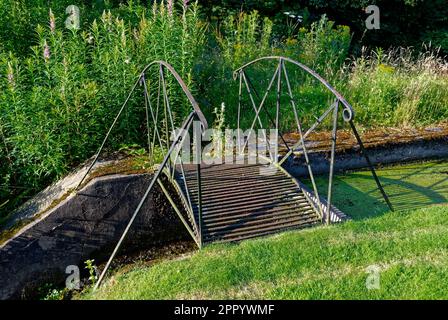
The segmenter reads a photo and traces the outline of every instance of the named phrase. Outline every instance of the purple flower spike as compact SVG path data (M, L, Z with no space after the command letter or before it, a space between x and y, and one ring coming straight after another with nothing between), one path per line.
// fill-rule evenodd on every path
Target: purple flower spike
M168 13L171 17L173 13L173 0L168 0L167 6L168 12Z
M56 28L55 17L51 9L50 9L49 13L50 21L49 26L50 24L50 29L51 33L54 33Z
M12 65L9 62L8 65L8 72L7 76L9 84L12 86L14 86L14 77Z
M43 55L45 60L48 61L50 58L50 49L46 41L45 40L44 49Z

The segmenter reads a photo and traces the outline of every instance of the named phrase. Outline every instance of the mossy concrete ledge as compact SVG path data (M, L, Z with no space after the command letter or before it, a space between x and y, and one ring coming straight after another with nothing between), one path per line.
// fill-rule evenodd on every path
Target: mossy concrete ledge
M84 267L84 261L93 258L98 262L108 257L144 193L151 179L152 174L132 174L130 175L111 175L93 179L74 196L68 197L24 227L11 238L0 246L0 299L9 299L26 298L28 293L47 283L64 283L67 276L66 267L76 265L81 271ZM129 249L188 238L184 227L156 187L148 198L134 223L123 247Z

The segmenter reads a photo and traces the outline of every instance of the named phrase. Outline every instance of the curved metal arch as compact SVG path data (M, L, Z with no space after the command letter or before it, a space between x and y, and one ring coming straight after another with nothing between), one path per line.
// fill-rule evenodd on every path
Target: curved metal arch
M283 69L288 87L289 95L295 111L294 102L284 62L286 61L299 67L321 82L336 98L332 106L325 111L315 124L310 127L306 132L302 132L300 121L296 115L296 119L300 136L300 141L295 144L277 164L281 166L297 147L302 146L308 168L317 200L319 201L316 184L315 184L305 145L304 138L312 131L333 111L333 123L330 168L328 194L328 211L326 217L328 224L330 215L329 211L331 206L332 183L334 171L334 161L338 127L337 122L339 103L343 104L342 112L342 116L345 122L348 122L359 145L361 153L365 158L378 187L390 209L393 211L393 207L388 198L377 176L374 168L367 154L353 121L355 113L352 106L346 100L343 96L315 71L303 64L287 57L279 56L266 56L254 60L245 64L234 71L233 76L235 81L239 75L240 81L238 115L238 124L239 126L242 78L245 80L248 92L253 104L253 99L249 87L252 84L247 82L245 71L246 68L260 61L273 60L278 60L278 66L257 111L255 108L257 118L260 110L278 72L277 103L277 120L276 127L278 130L279 94L281 87L281 69ZM321 207L320 202L317 206Z
M183 80L177 72L171 65L164 61L160 60L157 60L152 62L145 67L140 74L138 79L133 88L131 94L148 69L155 65L163 66L170 71L172 75L176 80L181 87L183 91L187 97L193 108L202 125L202 129L204 130L208 129L208 124L206 119L197 102L189 90L187 86Z
M193 112L197 117L201 124L201 129L203 133L208 127L208 123L197 102L191 93L183 80L174 68L168 63L164 61L160 60L155 60L143 68L125 100L111 125L108 130L103 141L96 154L92 162L75 189L77 191L84 181L87 176L90 172L97 161L102 150L118 120L123 112L136 88L141 82L142 80L145 81L145 74L149 69L155 65L162 66L169 70L169 71L176 80L181 87L184 93L187 97L193 108Z
M315 71L303 64L287 57L279 56L268 56L259 58L247 63L235 70L234 69L233 76L236 81L239 72L241 72L248 67L260 61L267 60L273 60L286 61L295 65L299 67L304 70L322 83L328 90L332 92L335 96L344 106L343 113L343 117L344 121L348 122L353 120L355 112L353 108L340 93Z

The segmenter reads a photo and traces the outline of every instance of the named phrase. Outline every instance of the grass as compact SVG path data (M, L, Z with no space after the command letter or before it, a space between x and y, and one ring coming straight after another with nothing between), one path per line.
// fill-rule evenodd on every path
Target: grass
M395 210L404 210L420 208L431 205L445 203L448 198L448 162L436 161L434 162L412 163L413 164L391 166L376 170L380 180L386 191ZM359 171L336 176L334 180L333 196L334 202L338 208L347 213L354 219L363 219L379 215L388 212L389 210L376 186L370 171ZM327 184L328 178L320 176L317 180L322 195L326 196Z
M373 187L367 179L367 172L359 172L338 177L336 181L338 185L335 203L354 217L352 221L342 224L288 232L265 238L247 241L238 244L212 245L184 259L161 262L151 267L133 266L130 271L117 271L100 290L94 293L86 293L79 298L88 299L243 299L448 299L448 253L448 205L438 205L421 208L410 208L402 202L399 191L410 201L420 201L417 196L428 200L420 205L440 203L448 194L446 172L447 164L435 162L415 165L388 168L378 171L382 181L387 183L387 188L398 211L388 212L378 204L379 198L373 191ZM366 282L370 274L366 269L376 265L380 271L380 289L367 289ZM344 202L349 197L354 204Z

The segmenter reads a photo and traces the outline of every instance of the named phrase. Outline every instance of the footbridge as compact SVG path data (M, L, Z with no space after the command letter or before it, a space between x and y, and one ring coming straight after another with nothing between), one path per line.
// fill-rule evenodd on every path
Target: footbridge
M332 204L333 178L338 126L346 122L351 129L368 164L379 189L388 205L392 207L369 159L354 123L355 114L352 107L339 92L317 73L301 63L286 57L270 56L257 59L242 66L234 71L235 88L239 89L237 105L228 106L226 111L236 112L237 123L231 137L215 131L210 132L206 118L186 84L172 66L163 61L154 61L140 73L129 94L115 118L83 179L85 179L97 161L106 143L131 99L140 92L146 115L147 148L155 169L153 177L114 250L96 285L99 286L150 192L158 185L199 248L214 242L238 241L279 232L289 229L309 227L324 223L328 224L343 221L347 217ZM305 128L302 120L305 112L294 95L294 84L289 72L292 67L294 74L300 72L311 78L330 95L329 105L321 115L315 117L314 123ZM306 138L325 123L331 131L329 157L330 167L325 197L320 195L310 161L309 153L312 146ZM293 156L303 158L308 174L306 185L290 174L285 165ZM252 66L262 64L273 72L262 89L251 77ZM287 113L292 120L298 140L291 142L283 132L282 120Z

